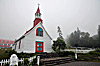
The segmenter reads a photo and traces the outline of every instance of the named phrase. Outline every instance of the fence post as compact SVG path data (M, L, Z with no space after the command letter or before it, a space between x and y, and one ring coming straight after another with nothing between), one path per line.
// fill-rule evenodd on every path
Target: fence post
M4 64L5 66L5 62L6 62L4 58Z
M1 62L1 66L2 66L3 60Z
M75 59L77 59L77 53L75 53Z
M2 66L2 62L1 63L0 61L1 65Z
M77 59L77 49L76 47L75 54L75 59Z
M24 63L24 57L23 59L23 65Z
M40 56L37 56L37 65L39 65L40 61Z

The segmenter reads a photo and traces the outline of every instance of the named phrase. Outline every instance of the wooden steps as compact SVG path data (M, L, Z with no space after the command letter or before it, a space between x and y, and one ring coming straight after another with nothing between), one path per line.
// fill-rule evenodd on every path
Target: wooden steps
M68 57L60 57L56 58L49 58L41 59L41 61L40 61L43 66L52 66L61 64L68 63L72 61L72 59Z

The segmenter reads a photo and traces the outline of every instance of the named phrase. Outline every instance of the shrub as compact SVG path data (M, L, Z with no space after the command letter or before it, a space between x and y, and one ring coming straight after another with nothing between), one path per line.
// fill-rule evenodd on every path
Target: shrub
M96 52L100 52L100 49L96 49Z
M75 53L71 51L62 51L64 52L60 52L59 55L59 56L64 57L70 55L74 55Z
M8 62L6 65L5 63L5 66L9 66Z
M92 55L96 56L100 56L100 52L94 51L90 51L89 54Z
M14 50L10 50L9 53L9 58L12 54L16 54L18 53Z
M27 66L29 63L28 59L26 57L24 60L24 65Z

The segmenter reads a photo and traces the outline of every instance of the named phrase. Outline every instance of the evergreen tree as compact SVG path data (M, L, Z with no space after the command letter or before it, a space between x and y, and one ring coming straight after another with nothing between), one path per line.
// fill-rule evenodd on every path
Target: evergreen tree
M98 47L100 47L100 25L98 25Z
M98 40L100 40L100 25L98 25Z
M60 27L59 26L57 27L58 31L57 31L59 35L58 39L60 39L64 40L63 36L61 35L63 35Z
M77 26L77 30L71 33L67 39L67 43L70 44L72 45L70 46L75 46L75 44L78 44L78 46L83 47L84 46L88 46L89 44L89 38L90 34L87 32L81 32Z

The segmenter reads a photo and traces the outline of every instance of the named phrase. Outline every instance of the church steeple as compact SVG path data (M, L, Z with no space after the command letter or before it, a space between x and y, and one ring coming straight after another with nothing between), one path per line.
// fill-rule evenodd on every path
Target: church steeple
M38 8L35 14L35 18L41 18L41 15L39 7L40 4L38 4Z
M43 24L41 17L41 15L39 7L40 4L38 4L38 8L35 14L35 18L33 26L34 27L40 22Z

